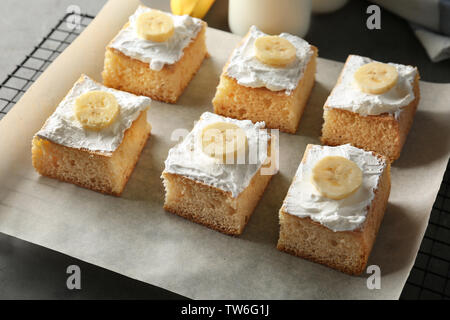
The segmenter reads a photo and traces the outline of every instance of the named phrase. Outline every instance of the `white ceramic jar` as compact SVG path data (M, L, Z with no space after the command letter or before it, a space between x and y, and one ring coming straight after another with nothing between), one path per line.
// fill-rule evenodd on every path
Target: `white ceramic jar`
M349 0L312 0L312 12L315 13L321 14L326 13L330 13L339 9L343 7L348 1Z
M240 35L245 35L248 31L250 26L254 25L264 32L270 34L278 34L285 32L297 35L301 37L305 36L309 28L311 15L311 0L229 0L229 8L228 19L230 28L233 33Z

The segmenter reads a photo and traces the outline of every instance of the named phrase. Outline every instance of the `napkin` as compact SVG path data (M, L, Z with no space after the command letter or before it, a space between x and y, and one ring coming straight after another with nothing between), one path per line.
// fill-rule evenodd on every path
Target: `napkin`
M396 14L409 21L412 28L416 36L424 47L428 55L433 62L438 62L450 58L450 0L398 0L394 1L390 0L371 0L375 3Z

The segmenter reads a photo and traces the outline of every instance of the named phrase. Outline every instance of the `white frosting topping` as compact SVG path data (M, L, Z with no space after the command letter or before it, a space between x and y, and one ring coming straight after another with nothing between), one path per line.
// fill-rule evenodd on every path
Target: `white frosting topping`
M345 231L357 229L365 221L368 209L374 197L374 191L378 186L379 179L383 172L386 166L386 162L382 159L378 158L371 153L354 147L348 144L336 147L332 147L315 145L310 148L305 163L301 163L298 169L293 182L284 201L283 208L285 212L302 218L307 217L334 231ZM335 200L324 197L317 190L311 182L311 175L312 169L318 161L327 156L341 156L355 162L362 171L363 175L363 179L362 184L356 192L348 197L340 200Z
M82 80L76 83L67 95L60 103L53 114L47 120L42 128L36 135L43 138L58 144L77 149L85 149L108 153L115 151L122 141L126 130L131 127L133 121L137 119L141 112L149 108L151 101L149 97L138 96L125 92L109 88L102 85L83 75ZM95 90L99 90L111 93L115 96L120 107L119 114L114 122L107 127L99 131L86 130L75 117L74 112L74 107L76 98L83 94Z
M181 175L193 180L206 184L231 193L233 197L237 197L249 184L252 178L258 171L267 158L267 147L270 136L264 128L266 123L258 121L255 125L249 120L237 120L220 116L209 112L205 112L189 134L185 137L183 141L169 150L168 156L165 162L165 172ZM224 164L202 152L197 143L203 128L210 124L216 122L226 122L235 124L245 131L248 143L248 156L253 155L252 161L247 159L246 163L239 164Z
M291 63L283 67L276 67L265 64L261 62L255 57L254 50L254 43L257 38L267 35L256 27L252 26L248 35L240 46L234 50L230 59L226 72L228 76L233 78L241 85L254 88L265 87L272 91L278 91L285 90L288 95L296 88L301 77L313 53L312 49L308 42L296 36L286 33L279 34L279 36L288 40L296 49L296 59Z
M164 66L173 64L180 60L184 53L184 48L188 46L191 41L195 38L202 27L202 20L186 15L180 16L164 13L172 17L174 25L174 34L166 42L156 42L140 38L137 34L136 29L136 22L138 17L143 13L154 10L140 5L136 11L129 19L129 24L126 28L122 29L119 33L113 40L109 46L132 58L136 59L149 64L151 69L157 71L161 70Z
M390 90L382 94L371 94L361 91L354 79L354 75L358 68L375 60L355 55L350 55L340 77L340 81L327 99L326 106L333 108L345 109L359 114L363 116L387 113L393 114L398 117L402 107L404 107L414 100L415 96L413 91L413 87L417 71L415 67L397 64L389 63L397 69L399 75L397 84Z

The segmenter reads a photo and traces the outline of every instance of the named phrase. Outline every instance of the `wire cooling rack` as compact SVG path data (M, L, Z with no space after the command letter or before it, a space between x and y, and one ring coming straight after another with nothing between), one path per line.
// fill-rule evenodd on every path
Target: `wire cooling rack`
M413 268L401 295L401 299L450 299L450 173L450 166L448 166L439 192L431 213L429 224ZM71 26L73 14L69 12L56 25L10 74L6 78L0 85L0 119L11 109L24 93L46 68L84 29L95 17L87 14L80 14L80 28L74 29Z
M401 298L406 299L450 299L450 197L450 163L448 163L445 174L431 213L428 226L413 268L402 293Z
M80 14L68 13L61 19L31 52L25 58L6 78L0 85L0 121L4 116L15 104L32 84L66 47L70 45L75 38L81 33L95 17L87 14ZM75 29L74 22L78 23Z

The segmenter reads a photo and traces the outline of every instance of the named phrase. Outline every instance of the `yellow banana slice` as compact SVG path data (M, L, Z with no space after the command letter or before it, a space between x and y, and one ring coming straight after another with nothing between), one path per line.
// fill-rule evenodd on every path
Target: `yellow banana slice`
M294 61L296 56L296 48L287 39L277 36L263 36L256 39L254 43L255 57L261 62L272 66L281 67L286 65Z
M75 101L74 113L76 118L86 129L98 131L111 125L116 119L119 113L119 106L117 100L113 94L102 91L90 91L79 96Z
M353 194L362 185L362 172L356 163L341 156L327 156L317 162L317 164L313 167L312 172L311 181L318 191L325 197L336 200L343 199Z
M168 40L172 36L174 32L174 28L173 19L168 15L162 12L156 10L153 10L143 13L138 17L136 22L137 32L138 36L143 39L152 41L157 42L163 42Z
M190 15L193 11L199 1L200 0L171 0L170 4L171 6L172 13L176 15Z
M381 94L386 92L393 88L396 84L398 80L398 71L394 66L387 64L376 62L372 62L362 66L355 72L354 77L357 84L362 91L366 93L373 94Z
M224 122L216 122L204 127L200 135L201 148L204 153L211 157L221 160L222 163L230 163L232 158L233 162L239 157L243 156L245 160L245 153L247 149L247 139L245 131L235 124Z

